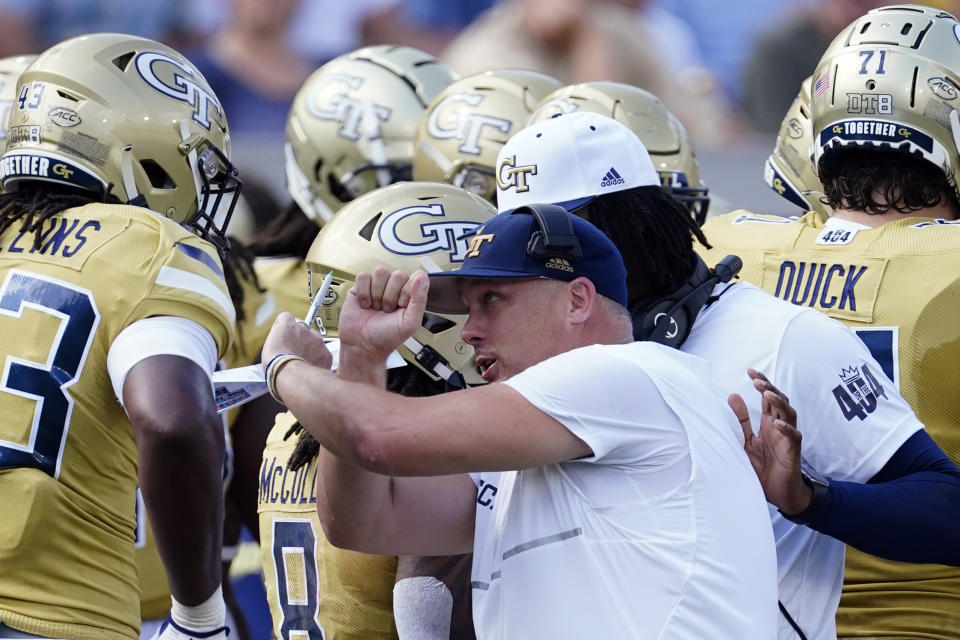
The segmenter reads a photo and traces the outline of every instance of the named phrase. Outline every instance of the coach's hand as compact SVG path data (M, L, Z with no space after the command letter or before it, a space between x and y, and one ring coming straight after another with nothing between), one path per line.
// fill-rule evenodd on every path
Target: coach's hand
M325 344L322 335L318 332L309 328L301 321L294 318L291 314L285 312L278 315L266 339L262 349L261 360L264 367L278 354L288 353L298 355L311 364L324 368L329 369L332 363L332 356Z
M426 272L418 271L411 276L400 270L391 272L386 267L378 267L371 273L364 272L357 275L354 286L350 291L341 311L338 327L342 350L360 351L368 357L383 361L421 326L426 303L429 281Z
M800 513L806 509L813 497L812 488L803 482L801 474L801 434L796 428L796 413L785 394L778 389L760 372L750 369L748 373L756 389L761 393L762 413L758 433L754 434L744 399L738 394L731 394L727 402L740 422L745 440L744 448L759 479L767 500L785 514L792 515Z

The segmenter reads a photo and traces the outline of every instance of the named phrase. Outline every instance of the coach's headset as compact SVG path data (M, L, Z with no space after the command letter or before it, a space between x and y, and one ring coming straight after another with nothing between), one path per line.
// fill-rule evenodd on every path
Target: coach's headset
M734 255L726 255L711 271L700 257L696 256L696 262L692 275L675 291L664 296L653 296L639 299L630 305L629 309L633 324L634 339L654 341L678 349L688 337L694 321L701 310L717 299L711 298L714 287L718 284L729 282L742 269L742 260Z
M734 255L727 255L711 270L698 255L693 273L677 290L664 296L653 296L639 299L628 307L632 319L634 339L640 341L651 341L678 349L688 337L694 321L701 310L716 299L710 300L715 285L728 282L739 273L742 267L742 260ZM511 212L532 214L539 228L531 236L527 245L527 254L534 259L562 258L573 261L580 260L583 255L579 242L574 233L569 211L560 206L552 204L533 204L518 208Z

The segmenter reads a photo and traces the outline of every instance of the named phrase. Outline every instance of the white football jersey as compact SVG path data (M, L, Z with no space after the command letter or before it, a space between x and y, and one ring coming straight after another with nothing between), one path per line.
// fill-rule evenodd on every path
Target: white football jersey
M730 393L738 393L745 398L754 432L760 427L761 400L746 372L749 367L763 372L789 399L796 411L805 467L834 479L864 483L877 473L908 438L923 426L859 338L841 323L817 311L784 302L747 283L717 285L713 293L720 297L700 313L682 350L709 360L712 379L724 398ZM835 616L842 586L845 546L840 541L784 519L772 505L769 509L777 545L780 600L809 640L836 639ZM781 614L779 638L793 640L797 634Z
M480 640L515 638L595 638L631 640L681 638L770 639L776 630L776 561L771 529L759 483L743 451L738 422L708 385L707 362L651 342L624 345L593 345L558 355L528 369L505 382L543 412L553 417L590 446L594 455L576 460L518 471L473 474L478 487L472 587L475 627Z

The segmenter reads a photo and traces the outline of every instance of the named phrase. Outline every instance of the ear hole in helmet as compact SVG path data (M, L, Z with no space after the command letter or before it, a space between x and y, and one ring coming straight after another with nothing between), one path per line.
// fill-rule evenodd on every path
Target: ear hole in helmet
M135 54L135 52L129 52L111 60L112 64L122 71L126 71L129 65Z
M343 183L341 182L331 174L327 179L329 191L339 200L344 203L352 201L353 197Z
M156 189L175 189L176 185L167 172L155 161L147 159L140 162L140 163L152 186Z
M426 330L435 335L451 329L455 326L455 322L441 316L427 312L425 312L422 321L422 325Z
M382 215L382 213L379 213L374 217L359 231L359 235L368 241L372 240L373 233L376 226Z

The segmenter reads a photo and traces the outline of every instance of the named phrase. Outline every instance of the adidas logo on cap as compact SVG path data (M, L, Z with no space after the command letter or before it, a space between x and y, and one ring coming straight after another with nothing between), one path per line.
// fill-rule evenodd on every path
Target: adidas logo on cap
M560 270L568 272L573 272L574 270L567 259L559 258L554 257L549 259L545 264L545 268L551 268Z
M615 168L611 167L604 177L600 185L602 187L607 187L626 183L625 181L617 171Z

